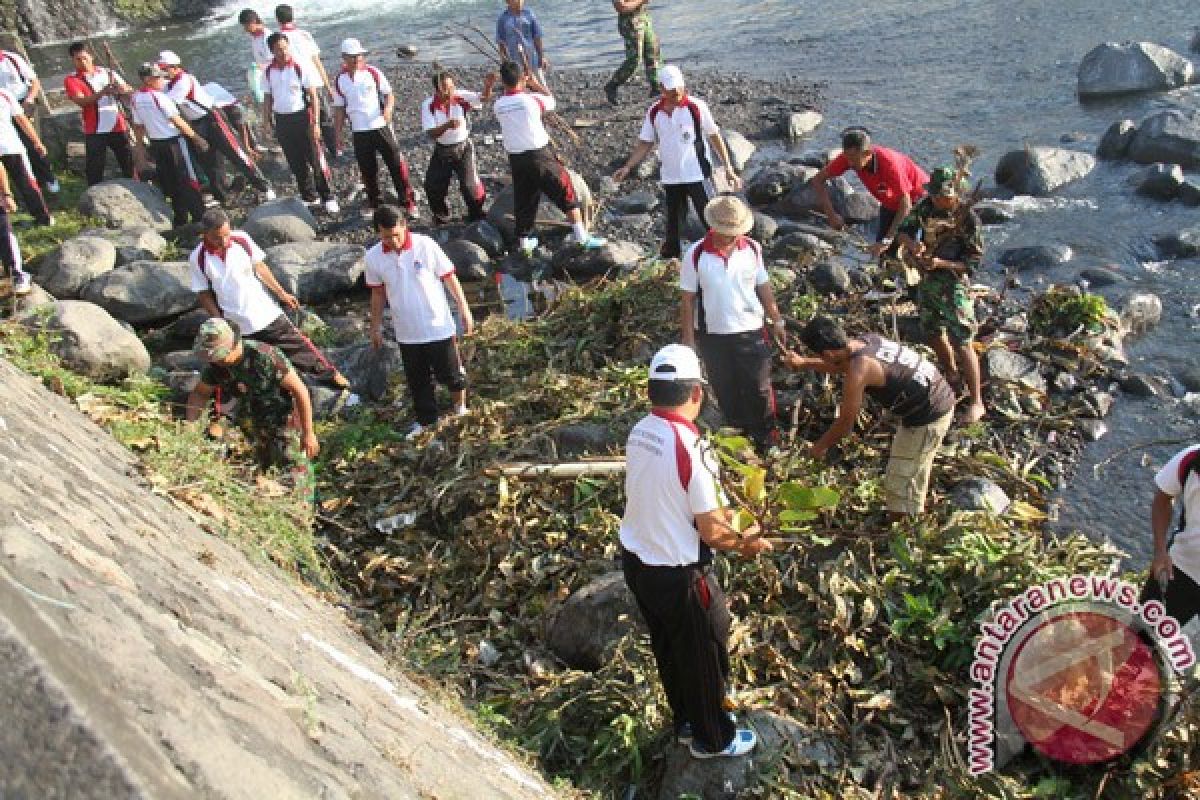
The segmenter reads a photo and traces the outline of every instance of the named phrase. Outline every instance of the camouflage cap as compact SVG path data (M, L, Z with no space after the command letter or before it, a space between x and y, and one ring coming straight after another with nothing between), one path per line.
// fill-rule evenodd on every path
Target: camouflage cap
M957 197L959 193L959 183L956 179L957 172L953 167L943 166L935 169L931 174L929 182L925 186L926 190L933 196Z
M239 336L229 322L221 318L210 318L201 325L194 343L194 352L203 359L210 362L219 361L227 358L237 345Z

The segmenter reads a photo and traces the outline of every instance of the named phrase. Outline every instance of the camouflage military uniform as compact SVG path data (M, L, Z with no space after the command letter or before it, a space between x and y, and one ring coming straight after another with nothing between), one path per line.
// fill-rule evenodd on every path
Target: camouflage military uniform
M948 260L965 262L969 270L960 276L946 270L924 271L917 289L917 301L922 329L927 336L932 337L944 332L953 344L963 345L973 341L977 328L973 303L969 293L970 276L981 262L984 249L980 221L973 210L968 210L960 225L956 221L958 210L937 210L931 197L924 197L913 209L898 230L923 243L926 249L925 254Z
M263 469L286 464L307 471L307 459L301 441L299 429L292 424L293 398L282 386L282 382L293 369L289 361L277 347L252 340L242 340L244 354L240 362L232 366L209 364L201 374L201 382L218 388L224 398L238 398L238 425L254 448L256 458Z
M648 10L649 4L648 0L636 12L618 15L618 29L624 41L625 49L625 59L610 79L610 84L617 86L625 84L636 72L639 62L644 62L648 82L652 88L657 89L658 85L657 74L661 63L659 45Z

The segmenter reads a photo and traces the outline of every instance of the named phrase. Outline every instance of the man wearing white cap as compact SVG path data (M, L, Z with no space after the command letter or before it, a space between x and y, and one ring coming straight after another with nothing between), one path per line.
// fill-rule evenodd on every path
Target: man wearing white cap
M732 527L732 515L718 484L719 465L712 448L704 443L694 423L703 404L705 382L695 352L687 346L671 343L655 354L649 369L648 397L653 409L632 430L626 443L626 507L619 531L624 577L647 624L659 674L673 717L675 735L698 758L742 756L754 749L757 741L754 731L738 728L723 707L730 670L728 648L731 621L726 598L712 570L713 550L727 550L751 557L773 548L754 525L740 533Z
M722 137L708 106L703 100L688 95L681 70L670 64L658 71L663 95L647 111L635 146L626 164L613 174L614 180L621 183L657 144L661 163L661 176L666 200L666 232L660 252L664 258L679 258L682 250L680 236L689 200L698 216L702 216L709 200L715 193L712 183L712 152L718 154L729 182L736 191L741 185Z
M390 83L380 70L366 63L367 51L357 38L347 38L341 44L342 68L332 82L335 140L340 148L341 134L347 117L351 124L353 148L363 181L369 207L373 210L381 206L382 196L378 178L378 157L382 159L392 179L393 185L410 221L417 218L415 196L412 188L408 164L400 152L391 124L395 100Z
M225 187L224 172L220 164L220 156L224 155L268 201L275 199L275 195L261 171L243 148L223 112L207 89L199 84L195 76L183 69L180 58L174 51L164 50L158 55L158 64L167 74L166 93L176 104L181 114L209 145L209 149L198 160L208 179L211 193L221 204L226 204L229 198Z
M709 202L703 213L710 229L706 237L692 246L682 259L680 275L682 340L686 345L697 345L726 423L747 433L761 449L773 444L776 437L774 396L771 381L771 352L763 315L770 319L774 334L781 339L785 331L764 264L760 245L746 236L753 226L753 214L747 205L736 196L723 195Z

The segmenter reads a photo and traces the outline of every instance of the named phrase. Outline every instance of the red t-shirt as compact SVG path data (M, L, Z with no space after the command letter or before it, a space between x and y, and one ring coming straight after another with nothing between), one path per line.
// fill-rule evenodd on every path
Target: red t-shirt
M908 157L896 151L879 146L872 146L873 160L865 169L854 171L868 191L879 201L883 208L894 211L899 208L901 197L906 195L914 202L925 195L924 185L929 181L929 176ZM851 167L844 153L840 153L824 168L829 177L841 176Z

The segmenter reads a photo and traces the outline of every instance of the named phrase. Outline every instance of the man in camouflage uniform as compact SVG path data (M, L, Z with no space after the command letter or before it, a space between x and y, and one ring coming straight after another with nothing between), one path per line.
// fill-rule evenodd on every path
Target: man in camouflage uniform
M928 195L920 200L898 229L897 237L920 270L922 278L917 288L917 300L922 328L938 358L941 369L953 386L966 385L970 404L959 417L960 424L972 424L987 412L982 400L980 365L972 344L977 329L973 304L969 291L971 276L981 263L984 247L980 222L974 210L962 204L963 182L952 167L940 167L933 172L927 185Z
M261 469L290 464L298 490L311 490L309 460L319 453L319 445L313 428L311 400L307 388L282 352L274 346L249 339L244 340L233 324L222 318L210 318L203 323L195 341L194 351L206 364L199 382L188 396L185 419L192 421L199 419L212 396L216 393L218 405L229 397L238 399L238 423L252 446Z
M652 97L659 93L657 76L661 63L659 45L649 13L649 0L613 0L613 5L618 14L618 29L625 43L625 59L604 88L609 104L616 106L618 101L618 88L626 83L636 72L639 62L643 62Z

